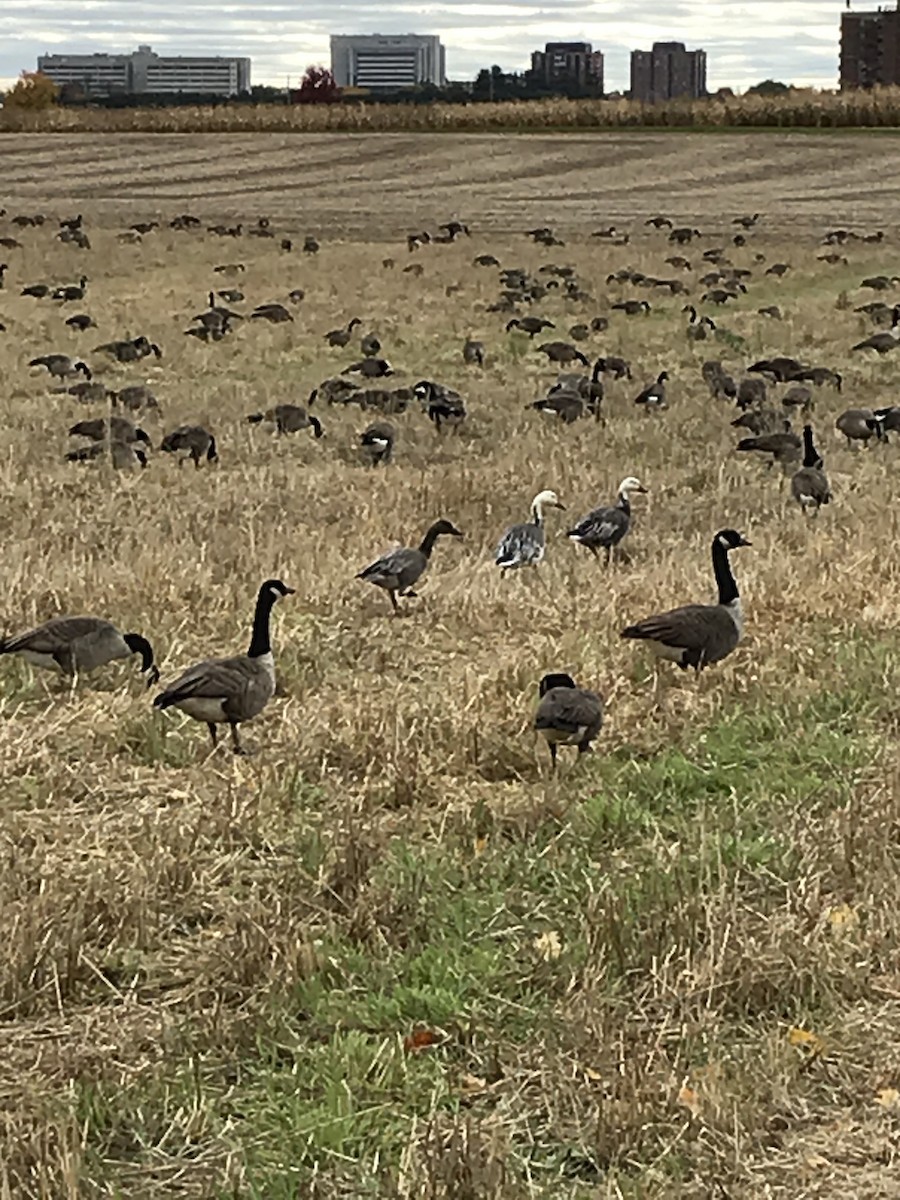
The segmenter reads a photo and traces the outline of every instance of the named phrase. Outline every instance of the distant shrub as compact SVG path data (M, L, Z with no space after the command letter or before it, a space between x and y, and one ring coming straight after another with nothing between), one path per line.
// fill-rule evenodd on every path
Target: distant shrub
M58 87L48 76L38 72L23 71L18 81L4 95L4 108L31 112L47 110L56 104L59 93Z

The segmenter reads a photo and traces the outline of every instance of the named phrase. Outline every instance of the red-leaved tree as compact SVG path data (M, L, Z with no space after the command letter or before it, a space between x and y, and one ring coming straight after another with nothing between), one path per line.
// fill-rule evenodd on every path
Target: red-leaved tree
M338 102L341 96L341 90L336 83L332 71L322 66L310 65L304 75L299 88L291 91L291 99L292 103L321 104Z

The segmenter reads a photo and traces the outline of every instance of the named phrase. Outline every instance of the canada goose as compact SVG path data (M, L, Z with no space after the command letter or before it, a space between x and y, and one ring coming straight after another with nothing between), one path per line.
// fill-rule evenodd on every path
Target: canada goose
M289 404L279 404L268 410L248 415L247 421L252 424L267 422L273 424L278 434L283 435L300 431L307 428L311 428L316 439L321 438L324 433L321 423L318 418L307 413L306 409L300 406Z
M743 411L740 416L731 422L732 427L747 430L753 435L758 436L768 433L776 433L783 429L784 423L782 414L770 408L760 407Z
M143 236L159 228L159 223L156 221L148 221L146 222L135 222L130 228Z
M532 502L530 522L513 525L506 530L497 548L495 556L495 564L500 567L502 573L529 565L538 565L544 558L546 542L544 526L544 512L546 508L556 508L565 511L565 507L559 500L555 492L551 490L544 490L537 494Z
M666 383L669 377L667 371L661 371L657 377L656 381L642 390L634 400L634 404L642 406L647 411L654 409L663 409L668 407L666 388Z
M360 386L354 381L340 376L325 380L311 392L308 403L311 407L321 395L330 406L337 403L346 404L354 401Z
M22 248L22 244L13 237L5 236L0 238L0 246L6 249L17 249Z
M159 359L163 356L159 346L152 342L143 334L135 338L114 341L95 347L93 352L106 354L121 363L131 363L152 355Z
M29 285L21 290L20 295L29 297L42 299L50 295L51 289L48 285L41 283L42 284Z
M729 301L738 299L738 291L724 288L714 288L704 293L701 298L703 302L713 303L721 306L726 304Z
M420 263L412 263L402 269L403 273L412 275L418 278L424 274L424 266Z
M413 388L414 394L422 403L429 418L435 425L439 433L443 424L458 427L467 415L463 398L454 390L429 380L420 380Z
M526 408L545 414L553 415L566 424L571 424L585 415L585 405L583 400L577 393L560 389L551 392L546 396L531 403Z
M165 436L160 445L160 450L167 453L174 453L178 455L179 466L183 464L186 458L192 458L196 469L199 469L201 458L205 457L209 463L218 459L217 445L214 436L202 426L192 425L182 425Z
M245 300L245 294L241 290L232 288L226 288L217 292L218 297L223 300L226 304L232 304L241 302ZM229 316L233 319L240 314L229 313Z
M601 547L606 550L606 563L610 563L613 549L620 543L629 531L631 520L630 498L632 493L646 494L648 490L636 477L629 476L622 481L619 487L615 505L598 507L592 510L575 525L565 536L588 548L596 558Z
M760 360L747 368L748 373L771 375L776 382L782 383L787 382L796 376L796 374L804 369L803 364L792 358L786 357L776 357L772 359Z
M246 655L231 658L207 660L189 668L172 684L154 698L153 707L162 710L175 707L190 717L206 723L215 749L217 743L217 724L230 725L233 751L241 756L246 753L240 741L238 726L260 714L275 693L275 672L270 636L270 615L275 602L295 591L277 579L268 579L261 585L257 598L250 645Z
M732 224L737 225L747 230L751 229L758 223L760 216L759 212L751 215L743 215L733 219Z
M736 448L737 452L757 452L771 456L770 465L776 462L786 468L799 462L800 458L801 443L797 435L790 431L789 427L783 432L779 432L741 439Z
M767 275L772 275L782 279L791 269L790 265L785 263L775 263L768 267L765 273Z
M120 406L131 411L138 411L142 409L160 410L160 404L151 389L146 384L137 384L127 386L119 390L108 393L110 399L114 407Z
M810 411L813 406L813 397L811 388L807 384L795 383L790 386L781 401L783 407L788 409L793 408L798 408L806 412Z
M305 289L297 287L291 290L288 294L288 298L292 304L300 304L305 298Z
M849 409L839 416L836 422L836 427L847 439L848 445L852 448L854 441L861 441L868 444L873 437L880 441L884 440L884 433L883 424L871 409Z
M411 590L425 572L437 539L442 536L451 536L459 538L465 536L447 519L440 519L431 525L418 548L399 547L386 553L356 575L356 579L362 579L388 591L394 612L398 612L397 594L415 599L416 593Z
M715 331L716 327L712 318L706 316L700 317L694 305L688 305L682 310L690 313L690 319L686 332L688 339L696 341L706 340Z
M44 366L52 377L62 379L81 373L88 380L92 380L92 373L87 365L83 362L74 360L67 355L59 354L49 354L32 359L29 363L29 367Z
M375 422L367 427L360 435L359 448L367 457L371 465L386 464L392 460L396 434L394 427L386 422Z
M635 316L641 314L647 315L651 310L649 302L645 300L630 299L618 302L611 306L612 310L622 311L628 316Z
M544 676L539 683L539 701L534 720L534 728L547 742L551 758L551 767L555 771L557 760L558 745L577 745L579 755L590 750L590 745L600 732L603 722L603 700L598 693L578 687L568 674L552 673Z
M688 271L692 269L691 262L682 256L675 255L669 257L665 260L666 264L680 270L684 270Z
M891 331L879 332L851 347L852 352L869 349L873 349L880 355L884 355L897 348L900 343L900 322L895 321Z
M97 442L110 440L128 443L140 442L150 446L150 438L144 430L135 426L129 419L115 415L79 421L68 429L69 436L81 436Z
M563 394L574 396L583 402L584 409L599 421L601 417L601 408L604 395L604 386L601 377L603 360L598 360L594 365L590 376L579 373L561 373L557 380L547 391L548 398Z
M728 555L735 548L752 544L733 528L717 532L712 542L712 561L718 592L718 602L714 605L691 604L652 616L622 630L621 638L647 641L657 658L673 662L681 669L692 668L697 672L729 655L739 644L743 631L743 621L739 591L730 567Z
M589 339L591 331L589 326L584 323L578 323L570 327L568 331L568 336L574 341L585 341Z
M620 357L612 356L599 357L594 368L599 374L610 375L616 380L624 378L631 380L632 376L630 364Z
M501 263L494 255L488 254L480 254L474 258L473 265L481 267L500 267Z
M816 516L821 505L830 503L831 497L830 486L824 470L824 464L814 445L812 427L807 424L803 428L804 446L803 467L795 473L791 480L791 492L805 513L810 508Z
M669 234L668 241L682 245L688 244L693 238L702 236L699 230L687 227L682 227L678 228L673 228Z
M896 432L900 431L900 407L896 406L891 406L875 410L874 417L878 422L881 429L884 441L888 441L886 434L890 432Z
M246 270L245 264L241 263L230 263L228 264L221 264L214 267L213 271L218 274L225 276L232 277L242 273Z
M767 386L765 380L760 378L745 378L739 381L735 398L738 407L744 410L748 408L765 404L767 399Z
M417 398L412 388L364 388L356 391L348 398L347 403L355 403L362 409L377 409L383 413L398 414L405 412L409 406Z
M30 631L0 640L0 654L11 654L19 656L30 665L59 672L70 677L80 673L87 673L116 660L128 658L135 654L141 654L141 672L147 676L147 687L155 684L159 678L152 647L148 640L138 633L121 633L110 621L90 616L64 616L51 619Z
M100 441L79 448L66 454L66 460L72 462L110 462L115 470L133 470L138 464L142 468L146 468L148 464L147 455L133 442L126 442L114 439L108 442Z
M373 357L367 357L344 369L343 374L349 374L354 373L359 374L366 378L377 378L389 376L394 373L393 368L387 359Z
M256 307L250 315L250 319L263 319L273 324L282 323L293 322L293 316L285 306L279 303L267 303Z
M91 328L96 328L96 322L87 314L79 314L72 315L64 322L67 327L74 329L79 332L83 332Z
M56 288L53 292L51 298L65 303L72 302L84 299L86 293L88 280L85 276L82 276L78 285L64 285Z
M809 382L818 387L829 385L834 387L837 392L842 392L843 377L838 373L826 367L813 367L797 373L791 378L797 382Z
M532 339L538 334L543 332L546 329L555 329L554 323L542 318L530 316L512 318L507 324L505 328L508 333L514 328L526 333Z
M110 397L110 393L102 382L89 380L83 380L68 387L64 386L52 389L55 394L65 394L73 396L82 403L93 403L107 401Z
M887 277L883 275L863 279L859 286L862 288L879 291L889 291L896 283L900 282L900 276Z
M462 353L464 362L469 365L476 365L480 367L484 367L485 361L485 348L483 342L468 338L463 345Z
M772 319L778 320L782 320L782 313L780 309L777 305L769 305L758 309L758 315L766 316Z
M671 219L664 215L656 215L643 222L647 226L651 226L657 229L668 228L672 228L673 224Z
M352 338L355 327L361 324L361 319L354 317L348 323L345 327L329 331L325 336L325 338L329 346L342 348L347 346Z
M412 252L418 249L420 246L430 244L432 239L430 233L425 231L421 232L408 234L406 238L408 250Z
M555 341L538 345L537 350L547 355L548 361L565 365L575 362L579 362L586 367L590 365L589 361L583 353L571 344L560 341Z
M361 352L365 358L375 358L380 352L382 347L379 338L373 333L369 333L361 338L360 344Z

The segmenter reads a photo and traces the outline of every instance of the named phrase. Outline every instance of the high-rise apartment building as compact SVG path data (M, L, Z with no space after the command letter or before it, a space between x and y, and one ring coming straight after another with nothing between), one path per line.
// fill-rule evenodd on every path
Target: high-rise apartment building
M861 11L844 11L841 22L840 89L869 88L879 85L900 85L900 12L896 8Z
M443 86L445 82L445 52L438 36L430 35L332 35L331 40L331 70L339 87L356 87L377 90L398 90L424 84Z
M251 59L245 58L191 56L159 56L148 45L141 45L136 52L128 54L48 54L38 58L38 70L59 85L79 84L89 96L107 96L113 94L170 94L181 93L216 96L233 96L250 90Z
M581 42L554 42L546 44L544 50L532 52L530 75L535 82L549 89L557 88L562 91L588 93L602 95L604 84L604 60L602 52L593 50L591 43Z
M707 63L705 50L687 51L683 43L673 42L657 42L650 51L633 51L631 57L631 95L633 99L648 103L683 98L702 98L707 92L706 71Z

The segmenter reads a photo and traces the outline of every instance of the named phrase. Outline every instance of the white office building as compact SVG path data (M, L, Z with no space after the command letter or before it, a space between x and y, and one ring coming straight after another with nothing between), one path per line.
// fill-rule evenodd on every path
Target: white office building
M184 93L217 96L232 96L250 90L251 59L247 58L162 56L155 53L150 46L143 45L131 54L48 54L38 58L38 71L48 76L58 85L80 84L89 96L104 96L112 94L169 94Z
M446 80L444 48L436 35L374 35L335 35L331 37L331 67L336 83L341 87L356 87L375 90L395 90L425 84L443 86Z

